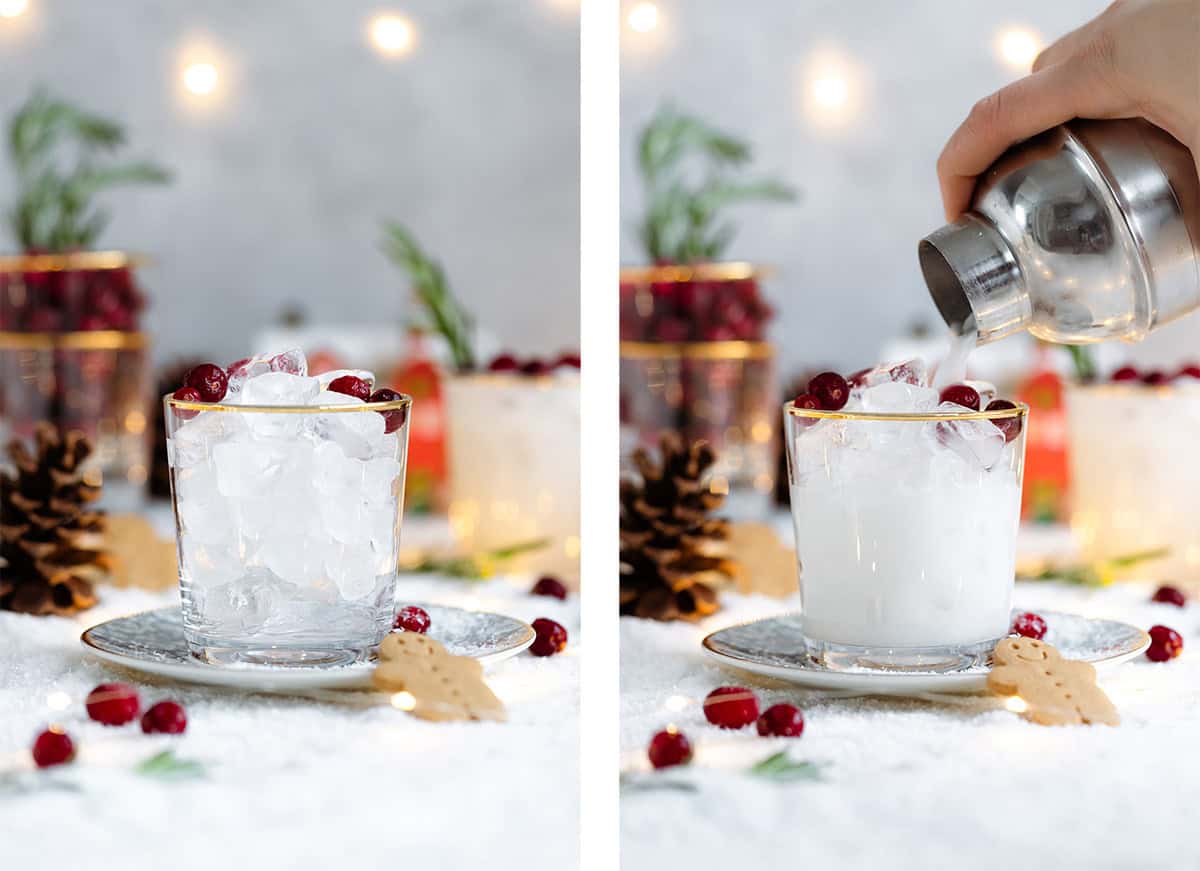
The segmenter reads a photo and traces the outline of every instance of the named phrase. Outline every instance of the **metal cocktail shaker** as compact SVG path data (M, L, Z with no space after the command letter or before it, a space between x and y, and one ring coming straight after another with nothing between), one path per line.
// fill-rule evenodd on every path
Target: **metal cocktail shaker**
M1136 342L1161 325L1200 307L1200 183L1191 153L1170 135L1142 120L1074 121L1010 149L980 180L969 213L919 242L919 261L931 295L948 325L969 331L972 318L980 345L1026 329L1039 338L1058 343L1086 343L1115 338Z

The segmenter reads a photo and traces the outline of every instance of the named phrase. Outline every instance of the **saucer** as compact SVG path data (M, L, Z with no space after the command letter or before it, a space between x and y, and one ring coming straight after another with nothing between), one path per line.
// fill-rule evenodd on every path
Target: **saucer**
M274 690L370 688L374 664L367 662L344 666L279 667L249 665L223 666L211 664L192 656L184 639L181 612L176 606L116 618L83 631L80 641L88 652L101 659L131 669L180 681L256 690ZM453 654L474 657L486 666L519 654L532 644L536 634L527 623L501 614L422 604L432 620L428 635L442 643Z
M830 669L813 662L801 647L802 615L787 614L728 627L708 635L701 644L707 653L728 666L814 688L884 695L909 695L925 693L973 693L986 691L987 666L976 666L955 672L882 671L863 669ZM1048 630L1045 640L1057 648L1066 658L1090 662L1100 671L1141 654L1149 646L1149 636L1140 628L1121 622L1043 610L1038 612L1046 619Z

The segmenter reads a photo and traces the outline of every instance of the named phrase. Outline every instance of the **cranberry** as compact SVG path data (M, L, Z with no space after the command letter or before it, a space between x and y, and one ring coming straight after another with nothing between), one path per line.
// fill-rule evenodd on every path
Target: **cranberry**
M832 372L823 372L810 379L807 392L815 396L820 403L823 410L830 411L836 411L844 407L849 397L849 385L839 374Z
M757 719L757 731L760 736L798 737L802 735L804 727L804 720L802 712L796 706L784 703L771 706Z
M581 357L579 353L566 352L560 355L554 364L554 368L568 368L581 369Z
M414 606L405 606L398 610L395 616L393 629L425 634L429 628L431 623L430 617L424 609Z
M351 375L344 375L332 380L327 387L329 391L351 396L366 401L370 399L371 393L370 385L364 379Z
M734 326L725 324L721 324L706 329L703 333L703 339L706 341L728 341L738 339L738 333Z
M57 727L51 727L37 735L32 748L32 756L37 767L44 768L69 762L74 758L75 754L74 744L68 734Z
M228 383L228 376L224 370L212 363L203 363L188 371L184 378L184 385L193 388L199 392L202 400L206 402L219 402L226 394Z
M530 376L540 376L548 374L552 368L544 361L535 358L528 361L521 366L520 370L523 375Z
M948 402L963 406L975 411L980 411L980 397L977 391L968 385L962 384L954 384L945 388L941 393L939 402Z
M532 626L537 636L529 649L533 655L541 657L549 656L559 653L566 647L568 638L567 630L555 621L545 618L538 618L533 621Z
M800 409L821 410L821 404L817 397L809 393L804 393L796 396L793 402L793 406Z
M1125 366L1116 370L1111 376L1111 381L1115 382L1132 381L1140 380L1141 376L1137 369L1131 366Z
M1155 662L1164 662L1179 656L1183 647L1183 638L1174 630L1162 625L1154 625L1149 631L1151 642L1145 654L1148 659Z
M1159 370L1154 370L1142 376L1142 382L1147 385L1152 386L1161 386L1169 383L1171 379L1169 375Z
M1014 416L991 420L993 424L1004 433L1006 443L1013 441L1022 431L1022 421L1020 417ZM1009 410L1017 407L1012 401L1000 399L993 399L986 407L985 411Z
M109 325L108 321L102 316L97 314L92 314L84 316L80 319L78 327L79 331L98 331L105 330Z
M172 394L172 398L176 400L188 402L201 402L202 400L199 391L191 387L181 387ZM174 414L181 420L190 420L199 414L198 410L190 409L174 408Z
M227 376L231 377L236 374L240 374L247 370L253 358L243 358L230 364L226 368Z
M860 370L852 374L847 378L847 382L854 387L863 387L867 385L868 378L874 370L869 367Z
M142 731L147 734L153 733L180 734L186 730L187 718L183 708L176 702L168 700L156 703L147 710L141 720Z
M1010 629L1011 634L1039 640L1044 638L1047 631L1046 621L1040 616L1031 612L1020 613L1014 620Z
M85 702L86 709L90 718L105 725L122 725L136 718L140 710L140 701L136 690L130 685L119 683L107 683L96 686L88 695Z
M703 704L705 716L710 723L725 729L739 729L754 722L759 716L758 702L752 691L744 687L724 686L716 689L709 693Z
M689 763L693 755L691 744L683 733L673 728L669 728L654 735L648 747L647 754L650 762L656 770Z
M691 326L688 321L678 318L667 317L656 322L653 337L655 341L670 343L681 343L687 341L691 335Z
M519 369L519 364L515 357L509 354L500 354L491 361L488 366L488 370L492 372L511 372Z
M549 576L545 576L540 578L532 588L531 593L533 595L545 596L557 598L564 601L567 597L567 588L556 578Z
M1167 585L1163 585L1158 588L1151 598L1154 602L1171 604L1181 608L1185 606L1186 602L1186 598L1182 591L1173 586Z
M378 412L385 418L385 433L391 433L399 429L406 419L407 408L401 408ZM368 401L372 403L393 402L401 399L402 395L396 391L388 388L380 388L370 395Z
M1196 379L1200 379L1200 365L1190 364L1185 366L1177 373L1176 377L1188 377Z

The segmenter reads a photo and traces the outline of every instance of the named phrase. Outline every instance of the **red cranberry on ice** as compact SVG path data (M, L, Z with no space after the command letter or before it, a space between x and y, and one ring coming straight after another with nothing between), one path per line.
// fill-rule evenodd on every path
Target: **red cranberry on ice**
M565 600L568 594L566 586L556 578L549 576L542 576L535 584L531 590L531 594L556 598L561 600Z
M1026 612L1018 615L1013 621L1009 633L1033 639L1043 639L1047 631L1047 624L1041 616L1031 612Z
M179 401L188 402L203 402L200 392L191 387L181 387L172 394L172 398ZM181 420L190 420L199 414L199 411L192 409L174 408L174 415Z
M1111 376L1111 381L1116 382L1128 382L1141 380L1141 375L1136 368L1129 366L1125 366L1116 370Z
M431 625L430 615L423 609L415 606L405 606L397 611L394 620L393 629L425 634Z
M1152 597L1153 602L1169 604L1179 607L1185 607L1186 603L1186 598L1183 592L1174 586L1168 585L1163 585L1156 590Z
M567 645L568 637L567 630L561 624L547 618L536 618L531 625L535 632L535 639L529 649L532 655L540 657L552 656L564 650Z
M1200 379L1200 365L1193 364L1189 364L1180 369L1176 376L1177 378L1182 377L1187 377L1195 379Z
M1142 376L1142 383L1151 386L1160 386L1168 384L1171 380L1170 376L1164 372L1158 370L1154 370Z
M328 386L329 391L351 396L366 401L370 400L371 388L367 380L351 375L343 375L331 381Z
M501 354L493 358L488 365L488 371L493 372L512 372L519 369L519 363L513 355L507 354Z
M785 703L781 703L769 707L757 720L757 731L760 736L800 737L804 729L804 718L800 709L793 705Z
M1022 429L1022 419L1016 416L994 419L991 422L1004 433L1006 443L1013 441L1020 433ZM1001 399L993 399L986 407L985 411L1011 410L1017 407L1013 402Z
M822 409L828 411L836 411L842 409L848 401L850 389L845 379L835 372L823 372L813 377L809 382L807 392L815 396L821 404Z
M385 419L385 433L392 433L399 429L405 421L407 409L403 407L379 412ZM368 401L372 403L393 402L402 399L402 395L397 391L387 388L380 388L370 395Z
M554 363L554 368L566 368L581 369L581 357L579 353L571 352L567 352L560 355Z
M539 376L548 374L551 370L550 366L544 361L535 358L528 361L521 366L521 374L528 376Z
M228 383L228 377L224 369L211 363L203 363L189 370L184 377L184 386L192 388L199 392L202 401L211 403L220 401L226 394Z
M177 703L170 700L165 700L152 705L141 718L141 726L143 733L182 734L187 728L187 719L184 709Z
M941 391L940 402L950 402L976 411L980 411L980 397L978 392L967 384L952 384Z

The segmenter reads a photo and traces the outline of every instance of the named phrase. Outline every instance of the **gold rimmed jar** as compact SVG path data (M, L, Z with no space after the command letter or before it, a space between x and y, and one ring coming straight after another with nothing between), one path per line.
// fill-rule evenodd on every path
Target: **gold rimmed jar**
M494 551L534 542L544 543L504 564L507 570L560 576L571 587L578 583L580 551L580 476L566 471L580 468L580 375L560 369L552 375L536 376L502 373L455 374L444 379L449 480L449 518L459 546L467 553Z
M354 663L368 658L392 626L412 398L405 396L390 402L365 403L349 397L337 404L261 406L181 401L168 396L163 398L173 505L175 513L184 633L193 655L211 662L303 666Z
M810 656L827 667L951 672L983 662L1010 625L1028 406L1016 405L1010 409L884 413L798 409L789 401L783 409L791 508L796 538L803 616L802 644Z
M29 438L42 420L88 436L96 448L92 460L112 484L114 479L140 486L148 475L148 337L137 329L143 297L133 278L133 270L147 261L142 257L116 251L0 256L0 438Z
M623 459L639 446L654 447L663 431L677 432L687 439L708 441L717 452L714 485L734 491L768 493L774 488L777 402L774 347L765 339L765 325L772 312L760 294L759 283L771 270L744 261L625 268L621 270L620 386Z
M1089 562L1158 551L1162 557L1116 569L1118 579L1161 579L1200 591L1200 538L1196 531L1196 517L1200 515L1200 465L1190 461L1200 430L1200 381L1183 375L1168 384L1151 386L1140 383L1068 384L1065 393L1068 457L1070 465L1070 524L1083 558Z

